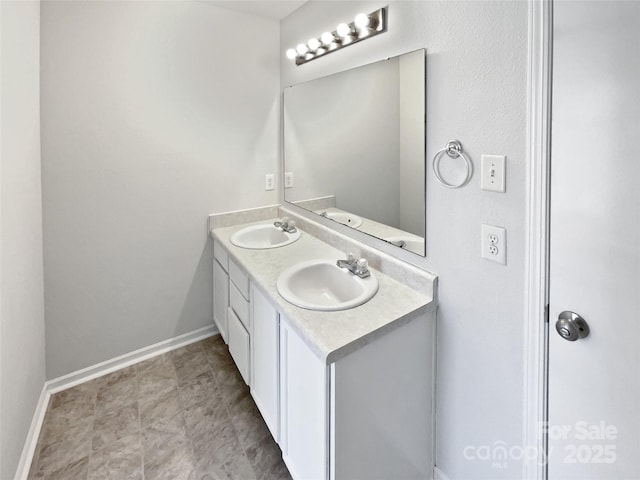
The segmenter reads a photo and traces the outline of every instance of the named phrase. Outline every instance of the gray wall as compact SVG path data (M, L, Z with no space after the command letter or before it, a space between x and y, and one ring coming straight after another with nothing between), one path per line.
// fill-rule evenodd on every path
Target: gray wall
M0 479L13 479L23 446L45 378L45 360L43 298L42 221L40 166L39 60L39 2L19 2L1 1L0 6L1 28L1 85L0 222Z
M212 252L205 221L210 213L277 203L277 191L264 192L264 175L276 171L279 102L278 81L278 23L198 2L70 2L48 1L42 3L42 167L44 210L47 378L53 378L211 324Z
M523 445L524 386L523 381L525 250L525 191L526 161L527 3L523 1L458 2L454 1L390 2L388 32L298 67L284 56L286 49L352 18L361 11L368 12L387 4L379 2L333 2L311 1L281 22L281 86L290 85L419 48L427 48L427 213L426 260L417 260L422 267L439 274L438 353L436 464L451 479L521 478L522 463L511 459L505 469L494 469L491 461L466 460L463 454L466 446L480 446L503 442L509 446ZM437 184L430 170L432 156L452 138L459 139L476 167L476 172L468 187L456 190L447 189ZM483 153L507 155L507 194L480 191L479 159ZM482 222L507 227L508 250L506 267L480 259L480 230ZM460 162L450 169L443 161L443 174L452 181L458 180Z

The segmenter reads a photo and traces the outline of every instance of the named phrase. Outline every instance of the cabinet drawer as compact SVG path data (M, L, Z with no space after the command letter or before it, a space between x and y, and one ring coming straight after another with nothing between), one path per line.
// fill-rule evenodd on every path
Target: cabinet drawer
M246 384L249 385L250 375L250 353L249 334L240 321L233 310L229 307L228 316L228 320L229 350L232 357Z
M225 271L228 271L228 262L229 264L228 254L226 250L218 241L214 239L214 256Z
M242 295L239 290L234 283L230 283L229 296L230 294L230 305L241 322L245 328L245 329L249 330L249 302Z
M249 281L248 274L240 267L236 263L233 259L229 258L228 260L229 268L229 273L231 281L236 285L239 291L244 297L245 299L249 300Z

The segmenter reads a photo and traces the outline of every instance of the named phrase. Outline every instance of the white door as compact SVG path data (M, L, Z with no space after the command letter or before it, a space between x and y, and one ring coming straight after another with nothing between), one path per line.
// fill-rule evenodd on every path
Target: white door
M554 29L552 111L549 374L549 480L569 479L640 480L640 2L554 1ZM578 313L589 325L588 337L568 342L556 330L556 323L562 311ZM567 335L572 327L569 321L563 332Z

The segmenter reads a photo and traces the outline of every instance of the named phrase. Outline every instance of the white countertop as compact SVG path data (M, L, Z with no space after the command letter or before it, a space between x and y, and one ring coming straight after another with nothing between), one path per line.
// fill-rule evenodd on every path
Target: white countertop
M251 280L265 293L279 312L285 315L289 323L316 355L328 364L332 363L424 313L435 308L431 292L419 292L372 268L372 273L379 280L379 289L376 295L366 303L352 309L333 312L313 311L300 308L286 302L277 292L276 283L281 272L301 261L316 259L336 260L346 258L346 254L301 230L301 236L298 241L283 247L261 250L244 249L231 244L229 240L233 233L249 225L273 222L276 218L247 224L218 228L211 230L212 237L226 249L230 257L246 270Z

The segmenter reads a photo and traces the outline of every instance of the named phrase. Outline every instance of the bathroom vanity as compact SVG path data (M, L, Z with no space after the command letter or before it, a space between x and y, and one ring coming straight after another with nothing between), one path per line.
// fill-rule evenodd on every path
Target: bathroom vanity
M299 218L300 237L292 243L278 248L249 249L236 246L229 239L247 224L211 229L214 242L214 315L215 321L271 433L281 448L284 460L294 479L348 479L431 478L433 467L433 403L435 336L435 276L361 245L347 245L359 256L367 257L379 285L377 293L363 305L339 311L317 311L301 308L289 303L277 292L277 281L283 271L306 260L323 259L334 263L347 255L308 232L346 244L350 241L312 221ZM255 224L274 223L273 218Z

